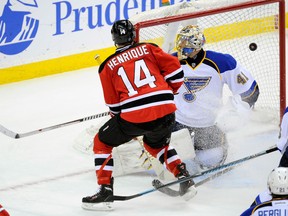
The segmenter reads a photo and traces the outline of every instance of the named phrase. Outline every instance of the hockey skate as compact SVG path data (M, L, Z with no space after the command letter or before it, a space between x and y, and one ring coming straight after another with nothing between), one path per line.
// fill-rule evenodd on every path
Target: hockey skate
M115 209L113 207L114 198L113 200L113 178L111 181L111 185L100 185L100 187L96 193L96 194L82 198L82 207L83 209L101 211L107 211Z
M179 192L180 196L181 196L187 201L194 197L197 193L197 191L193 179L190 179L184 182L180 183ZM190 175L188 171L187 171L185 163L182 163L178 165L177 168L180 172L179 173L176 177L179 179L180 179L191 176Z

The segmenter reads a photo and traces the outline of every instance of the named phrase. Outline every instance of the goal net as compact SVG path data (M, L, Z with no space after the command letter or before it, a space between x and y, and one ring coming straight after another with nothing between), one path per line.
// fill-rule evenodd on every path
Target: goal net
M281 117L286 105L285 74L285 6L284 1L280 0L235 1L231 0L219 0L211 1L199 0L197 1L180 3L140 13L130 18L136 29L136 37L139 42L152 42L157 44L167 52L175 52L174 43L176 35L180 29L187 25L196 24L203 29L206 40L205 49L231 54L246 68L250 71L257 81L260 89L260 95L254 110L264 110L278 120ZM229 95L228 89L222 94Z
M206 40L205 49L231 54L246 68L253 74L259 85L260 91L260 95L253 111L253 115L260 112L264 121L249 123L242 119L235 121L236 130L231 130L226 133L229 147L228 153L227 162L247 156L247 151L256 153L275 144L279 130L278 124L286 105L285 74L285 7L284 0L255 0L251 1L227 0L198 0L163 7L156 9L140 13L130 18L131 22L135 25L136 33L136 39L140 42L152 42L157 44L163 48L167 53L175 52L174 45L174 40L178 31L186 25L195 24L199 25L204 31ZM133 166L134 172L138 163L138 155L141 150L134 150L133 155L128 143L129 150L124 149L125 145L116 148L120 156L118 158L113 152L115 159L115 164L127 164L126 169L118 168L114 168L119 172L123 174L125 170L130 170L128 166ZM102 124L98 126L92 127L85 130L75 141L74 147L79 150L86 153L92 152L93 138ZM175 147L180 157L185 159L185 155L181 151L180 146L187 152L193 151L194 147L183 147L183 144L188 144L187 138L192 139L188 136L181 134L178 136L173 132L172 137L171 145ZM224 90L224 100L230 96L228 89ZM135 148L140 147L135 140L135 143L130 146ZM119 163L120 157L124 158L126 156L127 160L121 159L126 163ZM275 120L271 125L269 119ZM262 115L264 113L268 115Z

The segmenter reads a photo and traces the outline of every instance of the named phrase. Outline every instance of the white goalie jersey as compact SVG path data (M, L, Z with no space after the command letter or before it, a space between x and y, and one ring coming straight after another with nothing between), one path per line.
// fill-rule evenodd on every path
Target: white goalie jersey
M214 125L219 110L222 106L223 86L227 84L233 95L249 96L253 92L255 87L257 84L255 80L250 73L237 62L231 55L208 51L201 50L197 55L198 57L181 60L181 64L184 71L184 83L179 90L179 94L175 95L175 102L177 106L176 117L177 122L192 127L206 127ZM247 105L249 107L248 102Z

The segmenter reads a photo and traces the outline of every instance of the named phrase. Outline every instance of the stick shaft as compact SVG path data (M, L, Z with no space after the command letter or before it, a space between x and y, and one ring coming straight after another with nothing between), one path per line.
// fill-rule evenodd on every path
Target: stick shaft
M109 112L104 112L102 113L101 113L89 116L71 121L47 127L24 133L17 133L10 130L1 125L0 126L0 132L12 138L14 138L16 139L25 137L38 134L44 132L67 126L95 119L109 115Z
M231 162L205 171L199 173L188 177L173 181L169 183L165 184L161 186L156 189L155 188L147 190L143 192L129 196L114 196L114 201L123 201L133 199L156 191L162 188L177 184L182 183L191 179L197 177L207 174L223 169L230 167L233 167L244 162L258 157L278 150L279 149L275 146L273 146L268 149L254 154L237 160Z
M198 187L220 176L234 169L234 167L228 167L214 173L203 179L202 179L196 183L195 182L195 187ZM163 187L165 188L161 188L157 191L159 191L169 196L174 197L180 196L180 194L179 190L176 190L169 187ZM160 181L156 179L153 180L154 185L153 183L154 188L158 189L159 187L163 185L164 184Z

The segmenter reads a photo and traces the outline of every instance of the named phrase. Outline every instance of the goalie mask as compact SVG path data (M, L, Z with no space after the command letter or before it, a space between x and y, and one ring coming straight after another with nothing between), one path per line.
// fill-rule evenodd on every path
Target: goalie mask
M201 49L205 43L205 41L206 41L203 33L199 27L195 25L190 25L185 27L177 34L176 39L176 48L179 54L180 55L184 58L186 58L192 53Z
M129 20L119 20L114 23L111 30L112 39L117 47L117 45L131 44L134 42L136 33L133 25Z
M268 187L269 189L272 194L279 195L288 195L288 168L284 167L280 167L273 169L268 178L268 183L267 181Z

